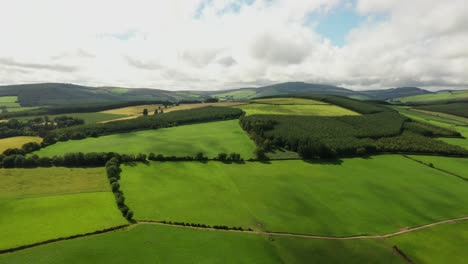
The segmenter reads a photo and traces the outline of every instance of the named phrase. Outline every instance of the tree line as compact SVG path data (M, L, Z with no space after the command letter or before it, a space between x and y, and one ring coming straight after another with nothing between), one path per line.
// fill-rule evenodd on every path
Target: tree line
M42 117L37 117L26 121L22 121L15 119L11 119L6 122L0 122L0 138L5 138L19 136L44 136L51 130L64 128L73 126L82 125L84 124L84 120L77 118L66 116L59 116L51 119L47 116Z

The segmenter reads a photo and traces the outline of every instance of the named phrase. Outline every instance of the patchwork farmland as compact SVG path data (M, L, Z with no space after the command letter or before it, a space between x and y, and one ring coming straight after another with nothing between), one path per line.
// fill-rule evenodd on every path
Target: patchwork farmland
M0 263L34 263L37 259L44 263L309 263L438 263L448 260L452 263L462 263L468 256L461 241L468 241L468 233L464 232L468 219L468 152L464 117L451 114L420 111L413 106L389 106L330 95L296 96L254 98L249 101L165 104L156 102L130 106L112 105L93 105L95 112L76 113L77 107L52 109L26 110L22 116L9 115L1 130L0 207L3 215L0 219ZM221 96L250 96L247 91ZM64 114L44 115L49 111L60 111ZM126 90L114 90L119 94L127 94Z

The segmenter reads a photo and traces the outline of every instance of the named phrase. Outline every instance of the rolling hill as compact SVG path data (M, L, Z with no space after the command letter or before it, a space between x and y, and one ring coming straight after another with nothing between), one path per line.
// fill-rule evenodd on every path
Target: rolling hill
M362 91L362 92L370 97L381 100L385 100L403 97L411 96L428 94L432 94L434 93L420 88L414 87L400 87L398 88L393 88L381 90L372 90Z

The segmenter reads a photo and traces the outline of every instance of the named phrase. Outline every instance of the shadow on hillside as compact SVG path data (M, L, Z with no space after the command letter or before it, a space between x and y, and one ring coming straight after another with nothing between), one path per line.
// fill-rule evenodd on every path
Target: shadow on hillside
M321 159L322 160L317 159L314 159L310 160L303 160L304 162L312 164L327 165L342 165L343 161L344 160L338 159L329 159L325 160Z

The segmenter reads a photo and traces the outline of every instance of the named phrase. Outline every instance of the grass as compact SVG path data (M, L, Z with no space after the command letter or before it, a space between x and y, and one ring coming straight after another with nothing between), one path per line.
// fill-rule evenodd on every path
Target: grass
M115 203L114 197L110 190L104 168L62 168L52 167L50 168L24 169L0 169L0 210L3 214L0 218L0 249L4 249L44 241L50 239L95 231L127 223L122 216Z
M464 138L440 138L438 139L453 145L457 145L468 149L468 122L466 118L451 115L440 113L425 111L419 111L413 110L408 107L398 107L394 106L393 108L400 112L402 114L414 120L454 130L459 132Z
M16 96L0 96L0 113L3 108L6 108L7 112L12 112L28 110L36 108L37 107L22 107L18 102L18 97Z
M441 138L439 139L450 144L457 145L465 148L468 149L468 126L463 127L461 126L457 126L452 128L454 129L460 133L464 138L465 139L455 138Z
M405 97L394 99L394 101L398 101L406 103L411 102L430 102L435 101L454 100L467 99L468 97L468 91L464 90L465 91L443 92L429 94L417 95Z
M454 158L434 156L427 156L411 155L410 157L417 160L424 162L426 164L432 163L434 167L454 174L463 177L468 180L468 158Z
M357 158L344 160L340 163L310 163L302 161L275 161L268 164L250 162L240 165L211 162L204 164L193 162L165 163L153 163L123 168L121 185L126 194L126 204L135 211L135 219L162 220L247 227L272 231L343 236L362 234L380 234L394 232L406 227L417 226L468 214L468 194L466 190L468 182L418 163L398 155L381 155L369 159Z
M104 111L100 113L118 114L126 116L130 116L134 117L141 116L144 109L148 109L149 115L152 115L157 108L161 107L165 113L181 110L186 110L204 107L209 106L229 106L238 105L242 103L224 102L219 103L208 103L186 104L181 104L177 106L171 106L165 109L164 106L155 104L153 105L143 105L127 107L109 110Z
M155 110L159 107L164 108L162 105L158 104L153 104L151 105L142 105L120 108L108 110L102 112L100 113L112 114L121 115L122 117L127 116L142 116L143 110L146 109L148 110L149 114L153 114Z
M110 187L103 168L74 168L53 167L49 168L23 169L0 169L0 198L22 198L65 194L85 192L97 192L110 191Z
M84 120L86 124L92 124L110 120L117 119L124 117L126 115L97 112L95 113L71 113L55 115L48 115L49 119L52 120L56 117L61 116L67 116L75 118L83 119ZM30 120L39 117L45 117L42 115L40 116L31 116L19 117L15 119L24 120Z
M21 105L16 101L18 101L18 97L16 96L0 96L0 106L5 106L9 108L10 107L21 107Z
M162 154L166 156L185 156L189 155L193 156L198 152L202 152L209 157L215 157L218 153L223 152L229 153L234 152L240 153L243 158L246 159L253 157L253 152L255 148L255 144L249 139L247 135L240 127L237 120L224 121L205 123L160 129L110 135L97 138L89 138L81 140L75 140L64 142L60 142L40 150L34 153L43 156L48 156L59 155L68 152L87 152L91 151L114 152L129 154L148 153Z
M388 242L396 245L415 263L461 263L459 264L466 263L468 256L467 245L468 237L468 221L457 223L442 225L422 230L391 238Z
M102 235L76 239L25 250L11 254L0 255L0 263L32 263L38 260L42 263L118 263L239 263L404 263L384 243L377 241L327 241L298 238L290 238L276 237L269 239L263 236L250 234L207 231L165 226L139 225L128 230L109 233Z
M255 103L259 103L277 105L327 105L328 103L310 99L298 98L266 98L264 99L259 99L251 100L251 102Z
M31 142L35 142L40 143L42 142L42 138L38 137L28 136L18 136L16 137L12 137L8 138L0 139L0 153L3 153L6 149L13 148L21 148L23 144Z
M119 94L124 94L130 91L128 90L130 89L124 88L112 88L111 91L112 93Z
M217 98L233 100L240 100L249 99L255 96L258 93L253 89L240 89L242 90L237 90L235 91L217 94L212 95Z
M246 112L246 115L263 114L293 115L303 115L326 116L331 116L354 115L360 115L353 111L334 105L321 104L313 105L280 105L257 103L245 104L247 105L235 106Z
M61 237L90 232L124 224L127 223L118 210L112 192L96 192L94 193L85 193L18 199L7 198L5 199L0 199L0 209L2 213L0 220L0 249L5 249Z

